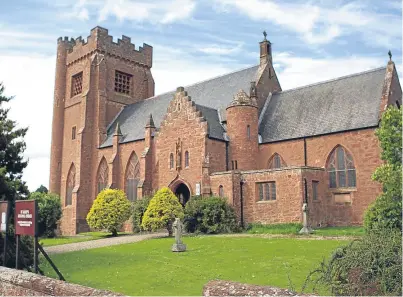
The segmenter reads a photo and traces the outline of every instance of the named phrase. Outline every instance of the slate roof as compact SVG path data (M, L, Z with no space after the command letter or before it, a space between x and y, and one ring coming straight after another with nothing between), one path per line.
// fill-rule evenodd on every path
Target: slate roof
M376 69L320 83L273 94L265 110L259 130L263 143L312 136L376 126L378 122L378 118L386 67Z
M226 107L232 101L233 97L240 89L249 90L251 81L254 81L259 65L221 76L195 84L189 86L185 86L185 90L195 103L198 110L202 111L202 115L206 118L209 128L209 137L224 140L224 130L219 121L218 112ZM112 146L113 134L118 121L123 135L120 140L121 143L144 139L144 127L151 112L156 127L159 128L162 121L166 113L169 103L173 98L175 91L171 91L127 106L120 112L107 129L107 138L100 148L105 147Z

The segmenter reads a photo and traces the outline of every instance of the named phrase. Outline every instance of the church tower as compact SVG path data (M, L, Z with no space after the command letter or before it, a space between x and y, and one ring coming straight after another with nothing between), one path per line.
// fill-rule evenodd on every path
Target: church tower
M60 195L63 211L64 222L76 222L76 224L62 225L63 234L75 234L86 230L86 215L92 204L95 190L91 187L91 181L95 175L97 165L95 159L97 149L105 140L108 125L124 106L154 96L154 81L151 73L152 61L152 47L146 44L136 50L129 37L124 36L115 43L105 28L97 27L92 30L86 41L80 37L76 39L59 38L57 44L57 51L51 149L49 191Z

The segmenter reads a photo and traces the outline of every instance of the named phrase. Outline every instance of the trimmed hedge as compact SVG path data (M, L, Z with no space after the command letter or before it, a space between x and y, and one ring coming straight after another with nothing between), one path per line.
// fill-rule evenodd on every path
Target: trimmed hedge
M240 230L234 209L227 203L225 199L218 197L213 197L203 198L199 196L193 196L187 203L185 207L185 212L184 223L186 231L190 233L203 233L208 234L229 233L236 232Z
M87 216L87 222L90 228L101 230L99 229L106 229L111 232L113 236L117 236L117 232L122 228L124 222L129 219L130 215L130 209L131 205L125 194L122 190L112 189L105 189L99 193L92 206Z

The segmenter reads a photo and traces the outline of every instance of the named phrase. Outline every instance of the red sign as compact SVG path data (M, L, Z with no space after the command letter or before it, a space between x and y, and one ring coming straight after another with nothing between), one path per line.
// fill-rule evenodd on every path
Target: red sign
M7 229L8 215L8 201L0 201L0 232L1 232L5 233Z
M37 212L37 201L33 200L20 200L15 202L15 235L22 235L37 236L37 222L36 218Z

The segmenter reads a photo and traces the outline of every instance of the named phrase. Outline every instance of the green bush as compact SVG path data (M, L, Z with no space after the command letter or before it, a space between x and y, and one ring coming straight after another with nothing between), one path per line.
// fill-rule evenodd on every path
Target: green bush
M381 150L381 159L387 162L377 168L373 175L373 179L382 184L383 192L366 211L364 219L364 225L367 232L369 232L373 229L384 228L398 228L401 232L402 228L402 138L402 110L390 106L383 114L381 120L380 127L376 130L376 134L380 142Z
M239 229L235 212L233 208L227 203L225 199L218 197L201 198L200 196L195 196L188 201L185 207L185 214L184 223L186 231L190 233L202 233L209 234L226 233L237 232Z
M117 232L122 228L124 222L130 218L130 209L131 205L125 194L122 190L112 189L105 189L99 193L92 206L87 216L87 222L90 227L91 228L99 230L101 229L105 229L112 233L113 236L117 236Z
M166 228L168 230L169 236L172 236L172 225L176 217L177 218L183 219L183 209L178 199L170 189L166 187L164 187L157 191L157 192L150 201L146 211L144 214L141 225L144 230L148 230L155 231L162 228Z
M62 213L60 198L58 195L50 193L42 192L35 192L30 195L30 199L37 200L38 206L38 233L39 237L46 237L50 238L55 237L55 232L57 228L57 222L61 219Z
M376 295L387 296L385 295L402 296L402 240L400 231L396 229L374 229L359 240L355 240L348 245L336 249L328 261L323 261L317 269L311 272L307 279L305 285L313 283L315 288L318 285L323 285L335 295L363 296Z
M132 210L132 229L133 233L137 233L144 230L141 226L142 220L142 219L152 197L144 197L134 202L133 201Z

